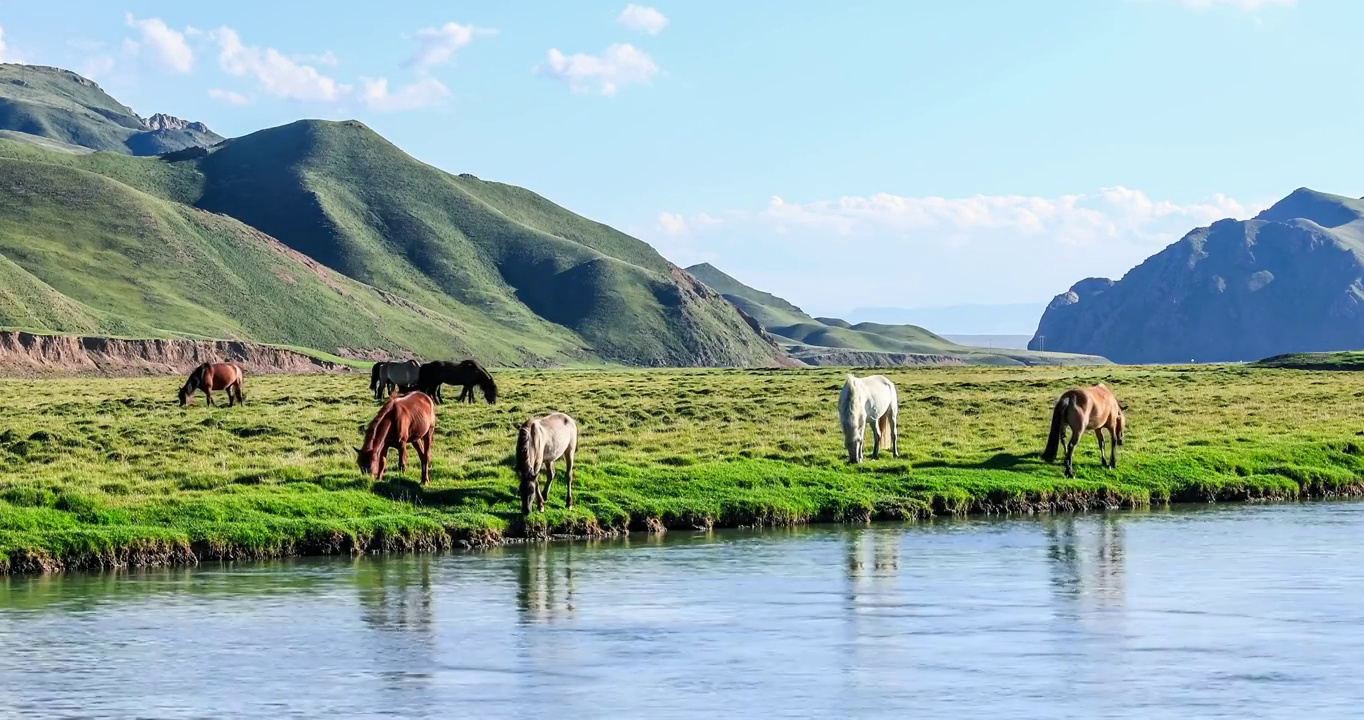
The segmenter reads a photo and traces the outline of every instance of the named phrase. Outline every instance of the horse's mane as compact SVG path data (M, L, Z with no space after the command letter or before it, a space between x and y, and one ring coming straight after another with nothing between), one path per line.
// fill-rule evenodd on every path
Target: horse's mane
M207 362L203 362L194 369L190 374L185 384L182 388L182 394L188 394L203 386L205 379L205 375L212 363Z
M863 389L859 379L850 373L846 378L845 384L840 392L839 407L840 424L845 438L845 443L851 440L856 433L862 432L862 423L857 422L859 409L864 406Z
M540 463L540 453L535 436L536 420L532 419L523 424L519 431L518 436L516 456L516 472L523 480L534 479L538 471Z
M372 448L381 427L391 420L394 408L400 397L396 392L387 399L367 428L362 446L366 449Z
M467 359L458 364L461 367L475 374L475 380L484 394L486 399L490 404L496 402L497 390L495 382L490 373L477 362L471 359Z

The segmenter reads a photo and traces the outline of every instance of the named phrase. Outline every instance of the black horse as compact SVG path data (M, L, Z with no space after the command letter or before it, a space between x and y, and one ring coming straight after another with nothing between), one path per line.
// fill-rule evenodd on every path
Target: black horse
M443 384L462 386L463 390L457 401L474 403L474 386L481 388L486 401L490 404L495 403L497 394L496 385L492 377L483 367L473 360L465 360L460 362L436 361L422 365L419 372L417 384L418 389L434 398L438 403L442 402L441 389Z

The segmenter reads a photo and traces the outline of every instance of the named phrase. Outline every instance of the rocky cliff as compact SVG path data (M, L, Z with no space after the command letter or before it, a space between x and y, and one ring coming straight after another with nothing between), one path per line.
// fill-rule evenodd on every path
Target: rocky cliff
M301 353L281 348L237 341L148 340L131 340L103 337L43 335L14 331L0 331L0 377L77 376L123 376L183 374L205 361L227 361L240 363L250 373L309 373L350 371L348 366L329 362Z
M1358 349L1364 347L1364 201L1301 188L1249 221L1223 220L1193 231L1127 273L1120 281L1096 277L1080 281L1050 303L1028 348L1101 355L1119 363L1175 363L1255 360L1283 353Z

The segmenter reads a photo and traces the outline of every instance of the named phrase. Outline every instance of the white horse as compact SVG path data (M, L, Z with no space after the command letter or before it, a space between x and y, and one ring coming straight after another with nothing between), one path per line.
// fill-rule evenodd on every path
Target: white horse
M554 413L546 416L527 420L520 429L517 443L516 468L521 480L520 491L523 513L529 515L532 511L533 504L538 501L539 510L543 512L555 476L553 463L562 458L566 459L567 486L567 507L573 507L573 482L578 435L575 420L563 413ZM549 475L542 492L537 478L543 471Z
M898 458L898 399L895 387L891 381L882 375L859 378L849 374L840 395L839 412L849 462L862 463L865 427L869 421L872 425L875 442L872 457L876 460L888 434L891 444L893 455Z

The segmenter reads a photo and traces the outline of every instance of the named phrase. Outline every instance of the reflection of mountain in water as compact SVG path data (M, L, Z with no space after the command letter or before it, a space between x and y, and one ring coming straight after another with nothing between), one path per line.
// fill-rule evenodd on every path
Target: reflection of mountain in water
M573 612L574 583L573 578L573 549L570 544L560 548L551 548L539 543L527 547L522 554L518 573L517 604L523 622L551 622L568 618Z

